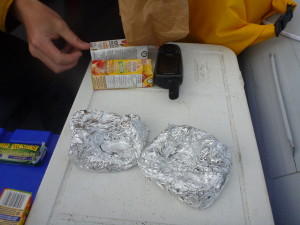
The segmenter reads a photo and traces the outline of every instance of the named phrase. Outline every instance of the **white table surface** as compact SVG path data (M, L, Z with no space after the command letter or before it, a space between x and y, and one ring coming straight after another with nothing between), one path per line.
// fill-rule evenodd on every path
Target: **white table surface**
M81 224L85 225L104 224L226 224L234 225L249 224L274 224L262 169L246 99L243 84L236 57L232 52L226 48L216 45L180 44L182 50L184 66L184 81L180 88L180 97L176 100L169 100L167 90L158 87L130 89L93 91L90 76L90 67L88 68L69 116L61 135L25 225L59 224L70 225ZM149 126L151 131L150 136L150 141L170 124L189 125L202 129L212 134L229 147L232 152L233 163L230 178L220 196L212 206L204 210L194 209L184 204L143 176L138 167L119 173L98 173L79 169L69 161L68 156L71 134L69 126L69 119L73 112L81 109L99 109L120 114L133 113L139 115Z

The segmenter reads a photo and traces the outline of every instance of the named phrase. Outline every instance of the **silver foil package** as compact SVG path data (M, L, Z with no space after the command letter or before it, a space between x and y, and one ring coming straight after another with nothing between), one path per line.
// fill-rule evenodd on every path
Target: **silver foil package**
M170 126L154 139L154 141L148 146L144 150L139 160L138 164L145 176L157 183L160 187L168 191L186 204L196 208L203 209L212 205L218 197L224 185L228 179L231 166L231 154L228 148L213 136L199 129L189 126L168 125Z
M121 116L117 114L98 110L81 110L75 112L72 117L70 123L72 134L69 156L72 162L81 168L93 171L102 172L116 172L126 170L136 165L142 151L147 141L149 133L149 130L143 121L141 121L139 116L132 114Z

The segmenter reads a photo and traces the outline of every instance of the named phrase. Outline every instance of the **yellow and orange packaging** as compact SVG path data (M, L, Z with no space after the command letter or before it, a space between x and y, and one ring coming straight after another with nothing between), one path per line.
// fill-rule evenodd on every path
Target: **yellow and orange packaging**
M2 192L0 196L0 224L3 225L24 225L30 210L32 202L32 194L28 192L25 192L17 190L5 188Z
M93 60L91 70L93 87L95 90L100 89L105 89L128 88L149 87L153 86L153 75L151 59L129 59L125 60L119 59L121 60Z
M124 38L118 40L114 40L95 42L91 42L91 49L90 49L92 61L92 65L91 72L93 88L96 90L101 89L109 89L130 88L149 87L153 86L153 71L151 59L148 59L148 46L129 46Z

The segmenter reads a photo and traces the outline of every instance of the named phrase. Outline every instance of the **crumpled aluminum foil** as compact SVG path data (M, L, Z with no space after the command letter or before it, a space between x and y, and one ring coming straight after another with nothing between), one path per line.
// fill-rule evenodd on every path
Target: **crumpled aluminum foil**
M113 113L97 110L81 110L75 112L72 117L70 123L72 134L69 156L72 162L81 168L99 172L114 172L126 170L136 165L142 151L147 141L149 134L149 130L143 121L141 121L139 116L132 114L121 116Z
M231 154L228 148L213 136L199 129L189 126L168 125L170 126L165 130L148 146L143 151L139 160L138 164L145 176L156 182L162 188L167 190L185 203L193 207L201 209L207 208L213 204L220 194L221 190L228 178L231 166Z

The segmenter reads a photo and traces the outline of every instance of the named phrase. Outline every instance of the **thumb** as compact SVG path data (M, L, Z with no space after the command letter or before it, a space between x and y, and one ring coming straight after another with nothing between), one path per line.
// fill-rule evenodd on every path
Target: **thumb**
M81 39L68 28L65 28L61 34L60 34L65 41L69 44L75 48L79 49L80 50L88 50L90 48L90 44L81 40Z

